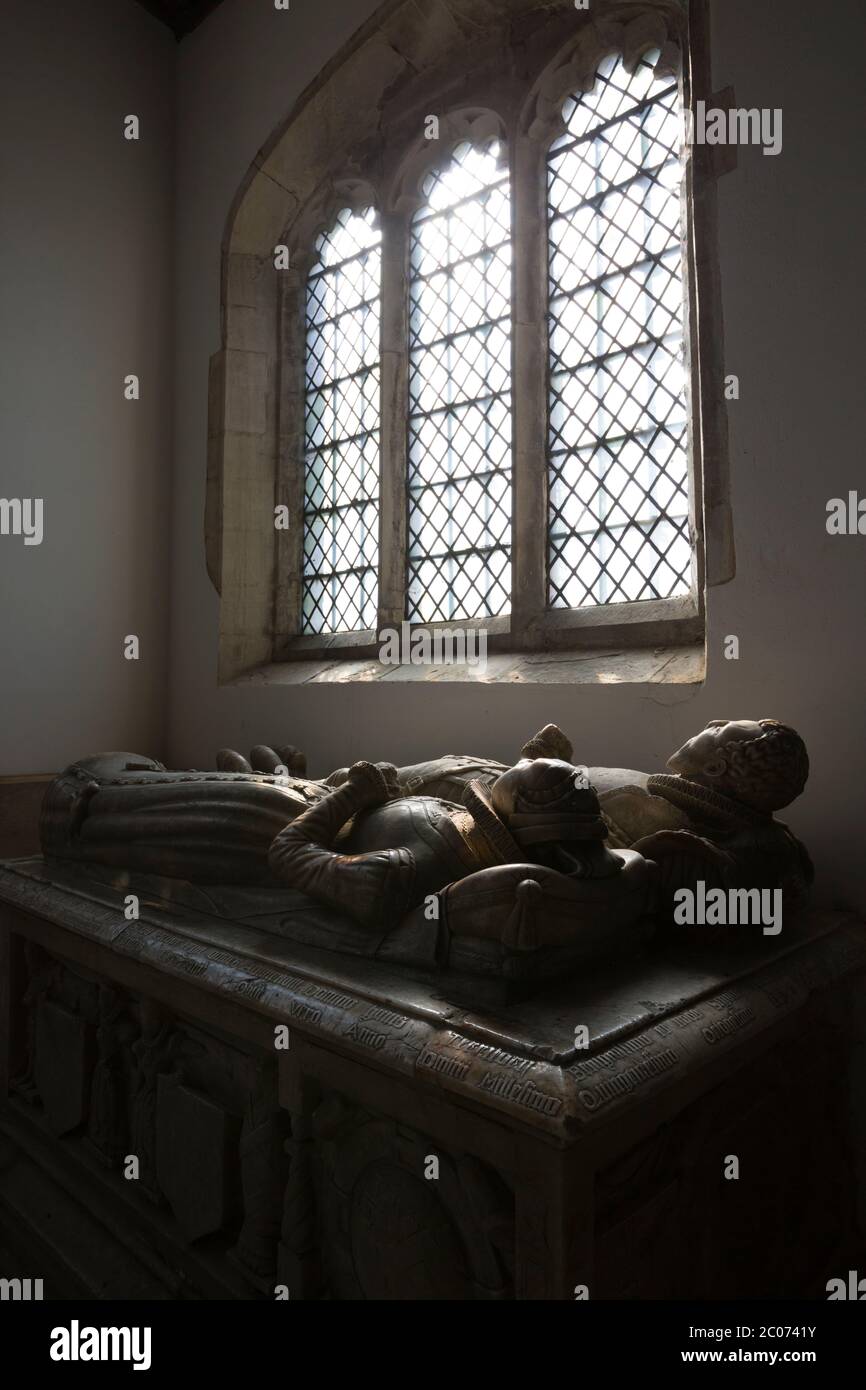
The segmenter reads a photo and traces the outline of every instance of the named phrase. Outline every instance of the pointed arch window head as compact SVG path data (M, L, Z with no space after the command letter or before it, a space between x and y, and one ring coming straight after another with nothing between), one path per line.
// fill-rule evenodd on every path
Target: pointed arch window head
M681 226L682 176L680 98L676 80L654 78L652 54L644 56L630 75L619 56L606 58L598 68L593 92L567 100L563 113L567 131L550 148L548 160L550 384L549 481L549 605L569 609L687 595L692 585L692 546L689 531L689 437L684 350L684 247Z
M511 216L509 175L502 144L494 139L483 148L466 141L457 146L447 164L428 176L421 191L426 202L413 219L410 235L407 618L421 622L507 615L511 602L512 447L511 350Z
M316 260L308 276L306 300L305 434L302 631L311 635L375 628L377 615L379 494L381 234L374 208L356 212L346 207L316 244Z

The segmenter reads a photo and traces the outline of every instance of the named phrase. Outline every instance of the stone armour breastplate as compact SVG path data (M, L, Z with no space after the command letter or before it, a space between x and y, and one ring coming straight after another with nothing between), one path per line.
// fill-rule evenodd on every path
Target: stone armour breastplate
M345 834L338 839L335 848L340 854L364 854L388 847L399 847L410 852L414 861L415 875L412 897L416 903L452 882L484 868L493 867L508 861L469 811L462 807L430 796L413 796L366 811L354 821Z

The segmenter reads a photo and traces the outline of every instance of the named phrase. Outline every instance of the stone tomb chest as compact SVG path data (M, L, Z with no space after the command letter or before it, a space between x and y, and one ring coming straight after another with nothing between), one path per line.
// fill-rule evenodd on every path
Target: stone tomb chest
M530 999L510 1003L447 978L405 972L313 943L339 939L339 926L297 893L263 892L252 912L249 894L152 880L112 884L108 875L26 859L0 867L0 1086L0 1236L28 1273L60 1297L162 1298L525 1299L819 1296L855 1248L863 1132L862 972L866 966L866 930L851 916L813 913L778 937L735 948L686 937L677 951L653 951L549 985ZM132 892L139 898L139 920L124 915Z

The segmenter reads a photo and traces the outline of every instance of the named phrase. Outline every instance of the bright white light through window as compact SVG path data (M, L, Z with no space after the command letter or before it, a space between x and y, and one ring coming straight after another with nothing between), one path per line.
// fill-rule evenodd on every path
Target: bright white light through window
M675 79L655 80L649 56L630 77L619 58L608 58L600 65L594 92L570 100L563 111L568 130L552 145L548 162L550 306L549 601L554 609L673 597L690 591L691 552L689 533L688 431L684 359L683 244L681 230L680 100Z
M318 258L309 275L307 295L305 476L302 632L310 634L372 630L377 625L380 413L380 234L373 209L357 214L346 208L317 244Z
M423 191L426 203L413 222L411 240L408 511L408 619L421 622L488 617L511 611L511 224L509 178L498 143L481 148L465 143L457 147L448 165L427 177Z

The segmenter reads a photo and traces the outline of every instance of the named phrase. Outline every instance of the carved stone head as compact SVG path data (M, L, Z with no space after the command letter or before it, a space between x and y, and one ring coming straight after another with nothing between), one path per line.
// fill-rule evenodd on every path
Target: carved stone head
M668 761L667 766L675 773L713 789L755 810L771 813L788 805L802 792L809 774L809 760L804 742L793 729L773 720L714 720L699 734L686 742Z

